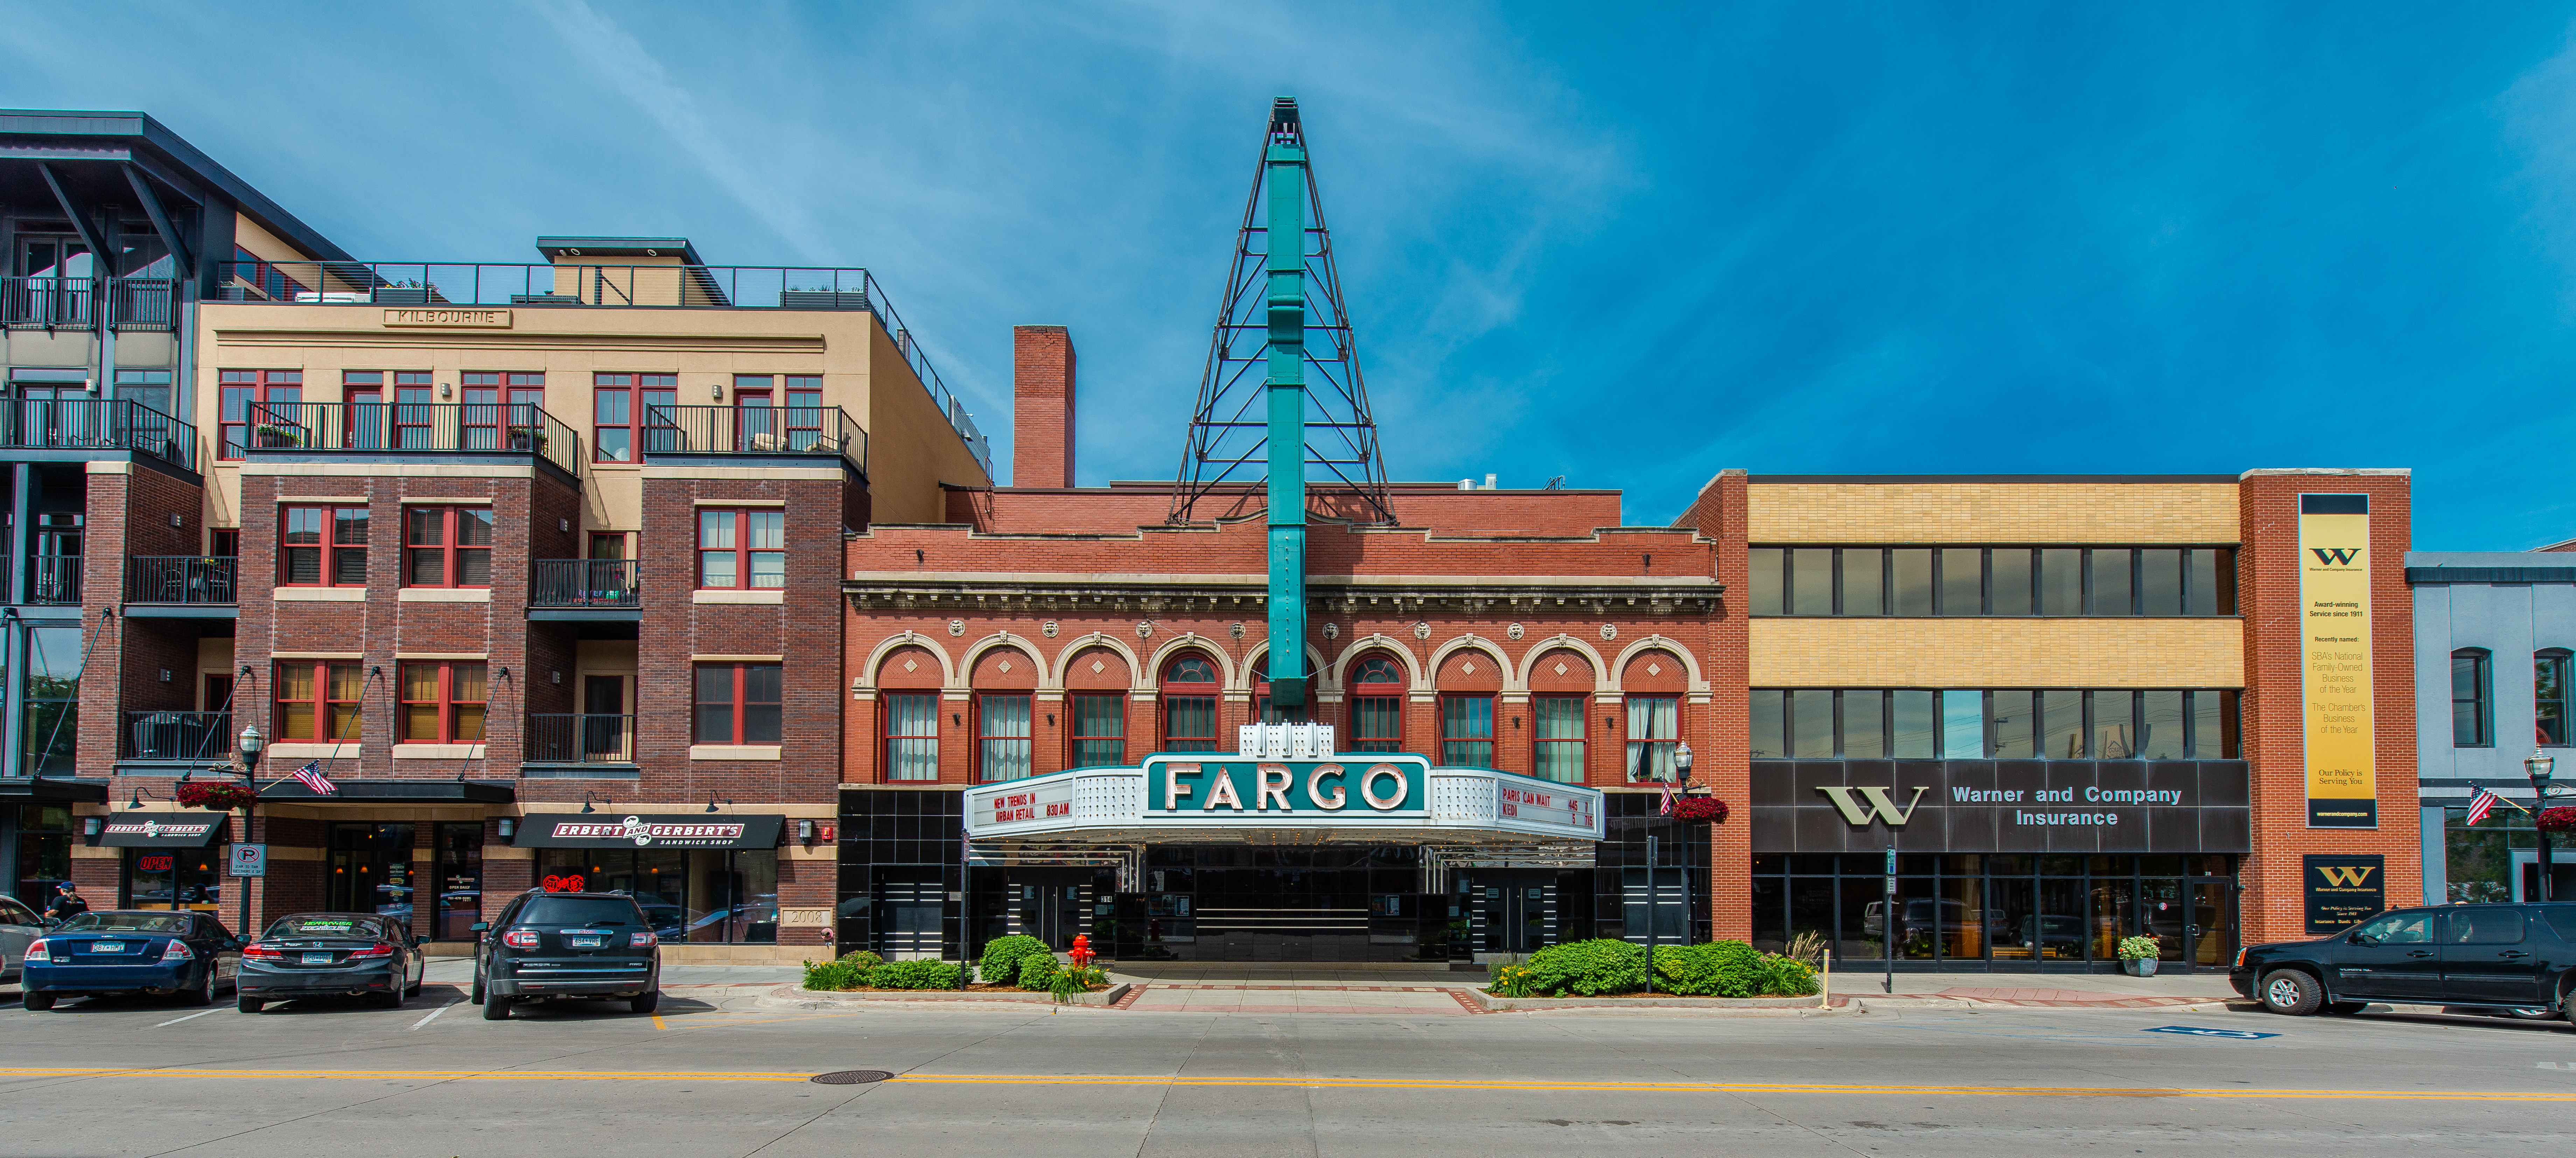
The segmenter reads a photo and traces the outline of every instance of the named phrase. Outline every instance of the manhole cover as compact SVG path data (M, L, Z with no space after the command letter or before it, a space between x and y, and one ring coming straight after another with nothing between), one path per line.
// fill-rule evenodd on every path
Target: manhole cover
M809 1079L812 1083L832 1085L854 1085L886 1081L895 1075L887 1071L871 1070L846 1070L818 1074Z

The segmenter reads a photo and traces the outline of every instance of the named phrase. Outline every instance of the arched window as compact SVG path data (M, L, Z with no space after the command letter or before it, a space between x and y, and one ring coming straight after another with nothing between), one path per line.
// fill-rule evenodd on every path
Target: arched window
M1265 654L1253 662L1252 678L1257 718L1265 723L1304 722L1310 718L1308 707L1301 707L1292 711L1283 712L1273 708L1268 673L1269 656Z
M2494 741L2490 661L2490 654L2486 649L2466 648L2451 653L2451 703L2455 747L2491 747Z
M1353 665L1345 687L1350 707L1350 727L1345 749L1356 752L1398 752L1402 750L1402 710L1407 689L1405 671L1391 655L1372 652Z
M1217 750L1217 710L1219 679L1215 663L1203 655L1190 653L1175 657L1164 669L1161 690L1163 722L1162 752L1204 752Z
M2536 652L2534 661L2535 741L2538 746L2569 746L2570 698L2570 651L2552 648Z

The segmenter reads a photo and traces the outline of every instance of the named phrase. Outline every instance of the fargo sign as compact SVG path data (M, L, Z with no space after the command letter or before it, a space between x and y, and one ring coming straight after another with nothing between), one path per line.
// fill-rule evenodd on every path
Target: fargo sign
M1326 760L1250 760L1204 755L1158 755L1145 761L1149 813L1261 813L1277 818L1319 818L1343 813L1419 816L1427 810L1429 762L1416 754L1389 753L1360 755Z
M1213 753L1149 755L1140 767L1079 769L966 790L964 808L965 831L973 840L1038 837L1119 841L1186 838L1219 830L1291 830L1302 833L1344 832L1347 838L1477 840L1479 836L1599 840L1602 832L1600 790L1492 770L1436 767L1417 754L1369 753L1326 759L1263 759Z

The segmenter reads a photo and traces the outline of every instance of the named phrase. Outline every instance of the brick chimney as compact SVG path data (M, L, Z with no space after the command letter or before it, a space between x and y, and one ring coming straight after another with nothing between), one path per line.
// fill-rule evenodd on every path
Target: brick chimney
M1022 487L1070 488L1075 485L1075 356L1067 328L1060 326L1019 326L1014 328L1014 451L1010 486Z

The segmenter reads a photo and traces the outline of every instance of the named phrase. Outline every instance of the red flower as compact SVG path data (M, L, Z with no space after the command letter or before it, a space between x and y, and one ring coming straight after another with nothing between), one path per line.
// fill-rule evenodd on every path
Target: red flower
M2544 809L2538 815L2535 822L2538 830L2554 832L2576 830L2576 806L2556 806Z
M204 783L191 781L176 785L174 796L181 806L223 811L248 807L256 801L255 793L245 785L221 782Z
M1730 812L1725 802L1714 797L1684 796L1675 802L1673 816L1678 821L1686 823L1714 823L1723 822Z

